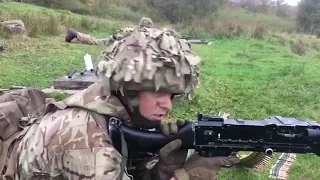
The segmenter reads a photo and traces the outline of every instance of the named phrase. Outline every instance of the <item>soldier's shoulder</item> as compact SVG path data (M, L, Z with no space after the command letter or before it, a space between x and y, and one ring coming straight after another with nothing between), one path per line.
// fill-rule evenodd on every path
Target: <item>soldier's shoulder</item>
M110 142L109 137L107 133L97 121L97 117L93 116L90 111L82 108L70 108L58 111L50 115L45 117L41 122L39 127L43 133L44 137L45 146L57 148L57 150L61 149L68 150L85 149L85 148L110 146ZM101 117L100 114L96 116Z
M28 176L33 172L36 172L48 167L48 173L56 175L57 171L62 170L65 177L69 179L79 179L79 176L91 176L93 171L97 173L95 176L99 179L113 179L117 174L119 170L118 168L108 171L108 175L103 173L107 170L120 164L121 160L121 156L118 151L114 148L107 134L90 114L88 110L77 108L68 108L70 109L60 110L46 116L40 124L38 129L34 131L32 136L27 136L28 139L24 139L19 150L20 154L19 158L20 162L29 162L20 164L22 171L21 177ZM98 164L95 159L100 159ZM51 159L55 159L58 161L51 161Z

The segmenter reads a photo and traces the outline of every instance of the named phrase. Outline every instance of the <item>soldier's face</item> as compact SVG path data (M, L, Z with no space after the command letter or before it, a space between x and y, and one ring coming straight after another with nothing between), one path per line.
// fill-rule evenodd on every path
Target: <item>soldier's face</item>
M138 95L139 104L139 108L141 115L150 120L159 121L164 120L166 116L168 111L172 109L172 103L171 94L164 93L160 92L155 92L143 91L145 92L140 92Z

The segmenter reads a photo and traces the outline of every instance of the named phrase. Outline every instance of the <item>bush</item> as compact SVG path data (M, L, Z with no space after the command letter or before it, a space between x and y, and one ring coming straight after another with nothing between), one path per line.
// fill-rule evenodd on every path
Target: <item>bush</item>
M305 55L306 53L306 46L300 38L298 41L294 41L292 40L290 41L290 45L292 52L301 56Z
M75 15L75 14L71 15L64 13L49 13L45 14L34 12L36 13L24 13L17 12L13 13L7 14L5 19L20 19L24 22L26 29L28 37L50 36L54 36L66 33L67 28L73 28L86 33L87 32L96 30L105 32L110 30L110 33L116 29L118 29L123 26L121 23L110 22L104 19L100 19L96 18ZM10 33L5 31L5 29L0 29L1 37L9 37ZM4 18L4 15L0 16Z
M316 42L312 42L311 45L312 48L317 51L320 52L320 44Z
M319 14L320 9L320 5L319 0L301 0L298 7L299 7L299 11L297 17L297 31L300 32L318 35L320 30L320 12Z
M29 37L37 37L41 35L54 36L58 35L63 32L61 31L63 30L59 22L59 17L55 16L56 15L51 15L47 17L43 17L38 14L32 13L28 13L26 14L20 16L20 17L25 24L27 33Z
M136 22L140 22L139 21L144 16L138 13L131 12L130 9L122 7L118 7L113 5L108 7L105 10L107 16L114 18L117 20L127 20Z
M320 29L317 29L314 34L315 34L317 38L320 38Z
M266 32L266 30L264 26L262 25L257 25L254 30L252 34L252 37L256 39L263 39L264 35Z
M191 20L195 17L199 17L202 18L212 14L213 13L217 11L219 7L223 5L225 1L223 0L178 0L174 1L170 0L150 0L149 4L150 4L151 7L158 9L158 11L164 18L172 23L177 23L187 21L189 22Z
M0 37L3 38L7 38L5 39L10 38L11 34L12 35L14 34L7 28L3 26L0 26Z
M231 10L227 8L226 9L222 9L217 13L204 18L195 18L190 22L182 23L178 24L175 28L182 33L186 33L185 35L199 36L200 37L220 38L236 36L243 36L259 38L263 37L266 33L270 31L277 32L292 32L294 29L294 23L280 18L275 15L265 14L254 14L245 10L241 9L235 9Z

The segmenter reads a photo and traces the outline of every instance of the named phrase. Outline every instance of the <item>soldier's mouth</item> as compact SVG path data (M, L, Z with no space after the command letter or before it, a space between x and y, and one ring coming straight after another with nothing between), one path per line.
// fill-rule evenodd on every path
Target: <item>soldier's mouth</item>
M165 114L153 114L153 116L154 118L152 119L157 120L163 120L165 118Z

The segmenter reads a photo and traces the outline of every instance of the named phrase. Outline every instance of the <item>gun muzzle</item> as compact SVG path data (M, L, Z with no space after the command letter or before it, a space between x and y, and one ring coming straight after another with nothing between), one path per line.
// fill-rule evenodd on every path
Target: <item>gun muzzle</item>
M72 78L72 76L76 73L76 69L74 67L68 75L68 78Z
M83 75L84 75L84 74L87 70L85 67L81 72L80 74Z

